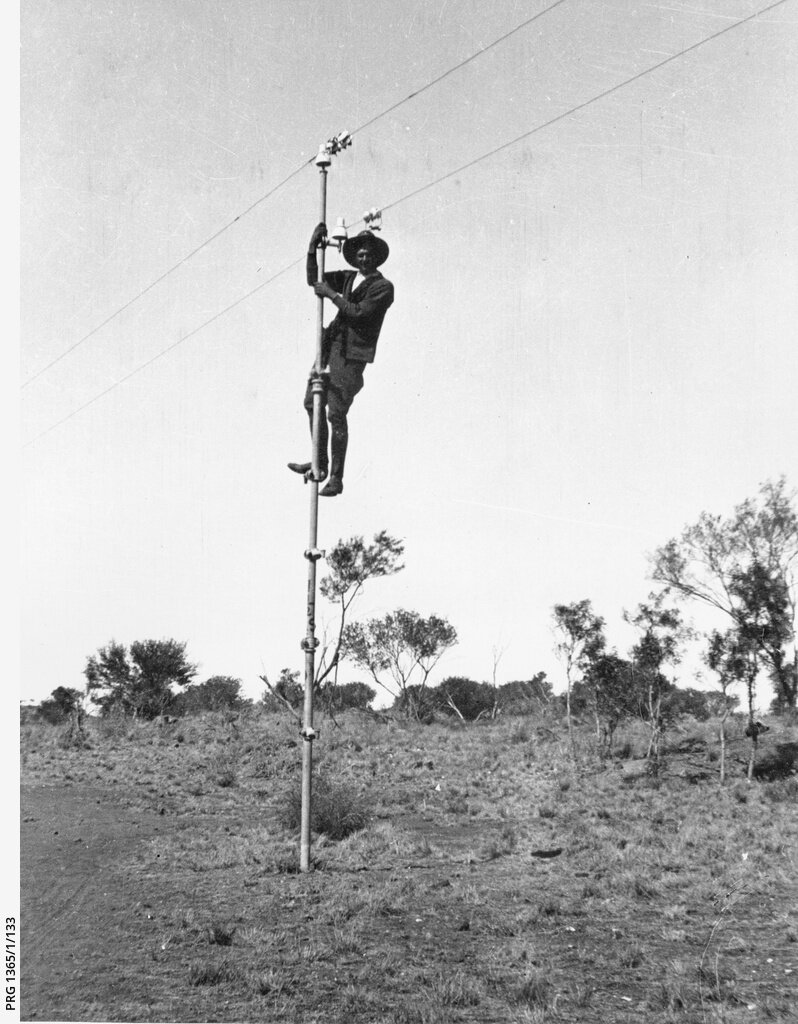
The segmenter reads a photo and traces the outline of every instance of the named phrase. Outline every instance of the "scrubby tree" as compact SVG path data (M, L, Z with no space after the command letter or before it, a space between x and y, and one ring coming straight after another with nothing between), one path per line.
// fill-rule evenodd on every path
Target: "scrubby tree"
M785 478L763 483L756 498L743 501L728 518L703 512L696 523L657 550L652 557L652 576L685 599L697 601L717 610L731 619L735 629L747 629L745 620L752 607L756 607L758 627L767 627L758 649L759 659L769 670L774 687L776 704L779 709L794 708L798 697L798 650L796 646L796 602L798 598L798 517L795 507L795 493L788 489ZM755 602L750 601L754 592L759 592Z
M571 696L574 683L584 675L592 663L604 650L606 643L603 632L604 620L593 612L590 600L586 599L575 603L555 605L553 611L556 653L564 663L566 674L566 714L568 731L572 754L574 754L574 745L572 721Z
M337 672L340 661L342 640L350 607L368 581L396 574L404 568L401 559L404 552L404 544L383 530L374 535L372 544L366 544L362 536L354 536L347 540L340 540L325 558L330 572L321 579L320 588L322 595L338 607L338 619L334 641L323 649L318 660L315 685L318 692L332 672L332 685L337 684Z
M196 674L196 666L186 659L186 643L171 639L138 641L131 644L129 652L123 645L113 641L88 658L84 674L87 680L87 694L104 716L116 710L137 717L152 719L168 710L178 688L186 687Z
M724 693L713 690L703 692L704 693L709 719L720 718L726 707L730 715L739 712L740 702L740 696L727 692L724 700Z
M781 588L775 587L766 569L759 563L755 563L746 570L735 575L730 588L733 596L738 602L738 615L730 636L730 650L734 655L737 675L745 683L748 717L747 734L751 741L748 771L748 780L752 779L755 767L760 729L756 721L756 683L762 660L768 660L773 667L772 652L779 647L785 628L784 616L779 613L783 592Z
M645 691L645 717L651 730L647 757L653 757L654 772L659 771L661 743L665 725L663 705L666 695L673 685L665 676L663 670L668 665L673 666L679 662L683 643L690 634L677 609L665 607L665 593L649 594L649 601L640 604L634 614L624 613L625 620L639 629L641 635L631 652L635 687L642 685Z
M722 696L719 734L721 750L720 781L725 782L726 722L737 700L728 693L733 685L742 684L745 689L748 722L746 732L750 739L748 779L752 779L756 761L760 729L756 720L756 685L762 662L767 661L772 667L789 629L783 588L758 561L732 573L728 584L729 600L734 609L733 624L725 633L715 629L709 636L704 659L709 668L717 674Z
M785 671L784 651L792 635L788 590L783 580L774 577L764 565L756 561L745 569L733 574L729 591L736 602L735 624L733 631L744 645L756 648L758 671L760 663L767 665L775 688L774 705L777 711L795 705L794 686L789 681L789 673ZM754 695L756 679L753 679L748 690L750 696ZM752 700L749 700L749 711L752 722L754 714Z
M51 696L40 703L37 710L39 718L51 724L61 724L68 720L81 706L83 695L78 689L59 686L52 691Z
M338 617L332 641L323 640L315 666L314 694L331 708L335 705L331 695L324 696L325 689L338 687L338 671L342 656L342 643L347 620L352 605L368 581L396 574L404 568L401 559L404 552L404 544L384 530L375 534L372 543L366 543L362 536L354 536L346 540L339 540L325 558L330 572L321 579L320 588L321 594L337 607ZM285 670L274 688L265 674L260 677L266 686L263 702L268 709L287 708L296 709L302 701L304 686L296 682L300 674ZM287 676L296 677L293 681Z
M437 706L446 714L455 715L463 721L474 721L485 715L490 715L497 708L498 694L496 689L488 683L480 683L464 677L446 677L433 691Z
M673 721L686 717L691 717L700 722L707 722L712 716L716 704L710 699L713 695L693 687L673 686L666 695L663 705L663 712L667 721Z
M201 683L188 685L185 690L177 695L172 702L172 710L176 713L195 714L207 711L232 711L242 707L248 702L241 694L242 680L233 677L217 675L210 678Z
M395 705L409 716L419 718L426 704L428 676L445 652L457 642L456 630L448 621L434 614L426 618L413 611L398 609L380 619L376 618L346 625L341 640L341 655L370 673L376 684L394 697Z
M262 681L267 685L261 701L266 710L272 712L287 709L294 711L301 706L303 699L303 687L300 681L300 672L289 668L283 668L276 683L272 685L266 676L261 676Z
M99 707L102 714L106 715L115 709L131 715L135 709L129 701L133 686L133 672L126 647L113 640L107 645L99 649L97 654L89 657L84 672L87 682L86 689L88 697Z
M634 685L635 677L632 664L614 651L600 653L588 663L582 679L574 686L573 697L574 708L578 711L584 709L591 712L595 719L597 740L607 753L611 753L616 730L623 721L638 714L640 709L640 696Z
M746 658L744 652L738 648L735 630L731 629L724 633L714 630L709 638L708 646L703 656L708 667L717 674L722 697L719 719L720 762L719 777L721 785L726 781L726 724L733 707L729 691L732 686L742 681L745 675Z
M373 688L360 681L354 681L345 684L329 685L324 688L323 695L330 708L335 711L341 711L349 709L360 710L368 710L378 694Z
M529 680L515 680L498 686L498 700L502 713L514 715L522 715L545 712L549 707L553 699L553 688L551 683L546 677L546 673L541 671Z

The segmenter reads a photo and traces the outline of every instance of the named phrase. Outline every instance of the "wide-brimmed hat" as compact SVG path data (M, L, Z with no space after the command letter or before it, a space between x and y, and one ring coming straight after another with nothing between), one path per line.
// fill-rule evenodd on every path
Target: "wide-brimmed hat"
M376 257L376 265L380 266L386 261L389 255L389 246L384 240L369 230L364 230L349 238L343 243L342 252L345 260L353 267L358 267L355 258L357 252L363 245L367 245L373 249Z

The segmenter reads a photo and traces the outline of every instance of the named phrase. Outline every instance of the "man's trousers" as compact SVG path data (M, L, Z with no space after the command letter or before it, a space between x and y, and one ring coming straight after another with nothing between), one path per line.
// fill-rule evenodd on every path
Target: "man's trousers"
M320 469L326 473L328 466L328 432L327 421L329 421L330 451L329 475L342 480L348 439L347 415L355 397L364 386L363 374L366 362L347 359L342 354L340 341L335 339L331 348L329 362L329 378L319 426L319 443ZM303 405L309 413L311 432L313 425L313 396L311 386L308 382Z

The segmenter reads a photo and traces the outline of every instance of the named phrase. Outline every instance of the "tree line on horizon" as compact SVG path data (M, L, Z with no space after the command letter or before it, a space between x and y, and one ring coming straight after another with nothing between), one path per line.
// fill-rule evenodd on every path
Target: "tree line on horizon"
M555 648L565 667L566 689L561 698L570 734L573 714L590 714L599 740L610 748L617 725L627 717L641 717L651 728L650 751L656 758L667 721L691 708L696 718L716 714L725 719L740 704L735 687L745 696L750 728L754 725L756 683L764 672L772 682L774 713L795 710L798 693L798 655L795 632L798 525L794 494L783 477L762 484L756 497L741 502L728 517L706 513L650 556L651 578L661 588L623 618L638 631L638 639L626 656L608 648L602 619L587 599L553 606ZM445 618L400 608L376 618L350 621L352 605L368 582L401 572L404 543L381 530L369 544L358 536L339 541L327 557L328 574L320 581L321 594L336 608L337 618L320 647L313 688L322 708L333 711L353 707L370 708L379 691L389 696L392 710L424 722L437 712L467 720L559 705L544 674L498 686L453 676L432 687L429 678L443 656L457 641L457 631ZM113 640L86 659L86 693L60 686L38 707L42 719L59 721L85 698L104 716L113 713L146 719L247 706L239 679L218 675L196 684L197 666L187 659L185 642L168 639L133 642L129 648ZM719 692L701 697L706 692L677 686L672 674L688 641L702 642L702 658L716 680ZM266 688L260 704L268 710L297 709L303 692L298 673L285 668L275 683L261 675ZM714 609L719 625L701 635L687 625L680 606L691 604ZM339 679L344 662L367 674L369 684Z
M607 648L603 618L594 613L589 599L555 606L553 613L558 652L566 667L566 712L571 733L571 703L577 696L593 711L598 735L612 733L622 717L629 714L629 699L642 701L651 732L649 750L657 763L674 683L666 673L678 664L688 640L701 642L701 657L718 685L721 750L725 752L725 722L739 702L735 687L744 693L747 721L746 733L751 739L748 775L752 776L760 727L756 721L756 689L763 672L773 685L772 713L795 712L798 693L798 649L796 645L796 566L798 562L798 522L794 495L783 477L760 486L757 497L743 501L726 517L706 513L650 555L651 578L661 586L633 612L624 612L624 619L638 630L638 639L625 659ZM711 609L718 624L702 634L685 623L679 604L691 604Z

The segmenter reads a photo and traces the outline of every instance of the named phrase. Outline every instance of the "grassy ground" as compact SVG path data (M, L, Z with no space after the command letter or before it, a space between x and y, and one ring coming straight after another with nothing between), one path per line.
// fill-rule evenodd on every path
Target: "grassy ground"
M65 747L59 728L33 723L22 730L23 1020L346 1022L350 1024L446 1024L450 1022L706 1022L793 1021L798 968L798 781L788 764L798 732L776 722L761 748L773 780L745 784L743 736L732 742L733 776L723 790L718 786L714 738L706 725L671 736L671 751L659 779L645 773L645 738L631 731L619 738L627 758L601 763L587 734L579 734L574 766L561 728L518 717L468 726L386 724L354 714L335 723L323 721L315 751L319 796L332 794L332 812L361 814L366 826L340 842L314 835L315 871L297 874L297 836L287 825L301 754L295 724L274 716L208 716L161 729L152 724L92 722L87 748Z

